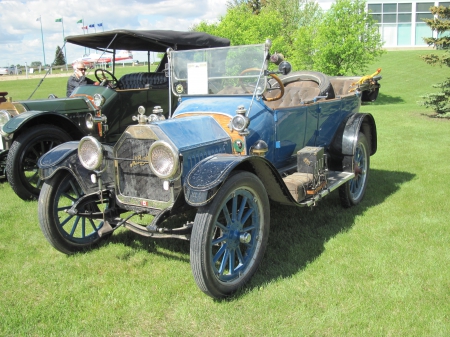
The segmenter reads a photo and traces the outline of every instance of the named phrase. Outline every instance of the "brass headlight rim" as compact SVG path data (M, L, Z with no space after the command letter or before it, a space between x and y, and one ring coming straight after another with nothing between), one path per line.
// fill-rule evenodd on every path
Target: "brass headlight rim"
M78 157L80 161L84 168L88 169L86 170L94 171L101 167L101 166L103 162L103 147L101 143L95 138L91 136L84 136L80 141L78 145ZM84 144L89 141L89 142L93 143L96 150L97 151L95 151L97 155L96 165L87 165L82 159L82 155L81 157L80 153Z
M151 145L149 150L148 153L148 162L152 172L158 177L161 179L165 179L169 180L175 176L178 170L179 162L179 155L177 151L167 142L163 140L157 140ZM159 146L163 146L168 149L171 154L173 158L173 166L168 174L161 174L157 171L153 165L152 160L152 153L154 149Z

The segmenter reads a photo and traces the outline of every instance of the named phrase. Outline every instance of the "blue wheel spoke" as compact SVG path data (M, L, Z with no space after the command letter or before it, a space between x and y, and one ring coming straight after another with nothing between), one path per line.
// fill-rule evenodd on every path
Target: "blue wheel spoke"
M223 275L225 269L227 265L228 259L228 257L230 252L227 248L226 250L222 260L219 269L219 274L222 275Z
M241 223L245 222L246 221L242 221L242 215L245 209L245 206L247 202L247 197L243 197L239 208L238 220L242 222Z
M61 194L63 195L61 196L63 196L72 201L73 202L75 202L77 199L73 197L69 194L66 192Z
M73 180L70 180L70 186L71 186L74 193L76 197L76 199L79 199L81 196L76 185L75 184Z
M215 245L216 245L226 240L227 237L226 236L222 236L212 241L212 244Z
M235 264L235 249L231 250L229 255L228 257L229 263L228 261L229 269L229 274L234 274Z
M221 229L225 232L228 232L228 228L219 222L217 221L216 220L215 225Z
M93 220L94 219L88 219L90 224L91 224L91 226L95 232L98 230L98 229L95 224Z
M237 219L237 198L238 200L236 193L233 197L232 202L232 222L235 222Z
M223 244L214 256L213 259L213 263L216 263L225 252L226 250L226 244L224 244L224 246Z
M225 203L222 209L222 211L225 217L227 225L228 224L232 222L230 216L229 212L226 206L226 205Z
M83 216L82 220L81 235L82 238L85 238L86 221L86 220Z
M67 218L65 218L65 220L61 222L60 223L60 227L62 228L69 220L73 218L73 215L68 215L67 213Z
M80 219L80 218L81 217L77 216L73 225L71 231L69 235L72 236L73 236L74 233L78 225L78 223Z
M236 251L239 262L241 265L244 264L244 260L240 247L238 247Z
M245 223L253 212L254 210L253 208L249 208L243 218L242 217L241 223Z
M58 212L67 210L71 208L71 206L65 206L63 207L58 207L57 210Z

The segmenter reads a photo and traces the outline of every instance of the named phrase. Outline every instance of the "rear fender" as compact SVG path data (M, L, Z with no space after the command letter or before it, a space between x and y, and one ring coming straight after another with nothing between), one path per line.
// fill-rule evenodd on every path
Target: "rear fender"
M342 123L329 147L331 154L341 157L353 157L357 143L359 132L363 132L367 139L370 145L370 154L371 156L375 154L377 150L377 133L375 121L372 115L367 113L356 113L351 115ZM343 171L351 171L353 168L351 164L349 167L344 167Z
M78 147L79 141L70 141L62 144L54 148L42 156L38 161L39 173L41 179L45 181L54 176L57 171L64 170L69 171L77 180L85 194L92 193L98 190L98 183L92 183L90 178L94 171L87 170L80 162L78 156ZM103 159L106 166L105 170L101 174L102 183L104 187L114 186L114 175L113 160L109 159ZM112 147L104 144L102 144L105 151L104 158L112 158Z
M363 132L369 141L371 148L370 156L371 155L375 154L377 149L377 134L375 121L372 115L367 113L356 113L349 116L341 125L338 129L330 145L330 152L337 155L353 155L356 145L359 131Z
M239 156L227 154L218 154L209 157L201 161L190 171L185 180L184 185L184 193L186 202L190 205L196 207L203 206L209 203L215 196L222 185L232 173L241 170L252 172L261 180L265 187L269 197L273 200L285 204L295 204L295 202L275 167L268 161L262 157L254 156Z

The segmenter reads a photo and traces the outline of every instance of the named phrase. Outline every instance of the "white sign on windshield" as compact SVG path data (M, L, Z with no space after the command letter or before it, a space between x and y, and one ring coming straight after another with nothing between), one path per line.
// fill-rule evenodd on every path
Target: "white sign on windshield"
M207 62L198 62L196 63L188 63L187 66L188 72L187 76L188 80L188 95L203 94L208 94L208 79Z

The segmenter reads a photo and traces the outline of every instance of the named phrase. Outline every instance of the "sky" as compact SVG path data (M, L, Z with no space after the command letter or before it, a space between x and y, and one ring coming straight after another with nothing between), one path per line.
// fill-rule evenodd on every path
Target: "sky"
M116 29L148 30L155 29L186 31L195 24L203 20L213 22L226 13L226 0L129 0L66 0L62 1L54 0L0 0L0 66L19 65L29 65L34 61L44 62L44 51L46 64L51 64L54 59L57 46L62 47L64 43L63 32L64 28L64 36L78 35ZM83 47L66 44L66 55L69 63L89 52ZM145 52L133 53L133 59L143 61L147 59ZM76 24L80 20L84 20L84 26L95 24L95 28L82 29L82 24ZM61 17L63 22L54 22ZM102 23L102 27L97 26Z

